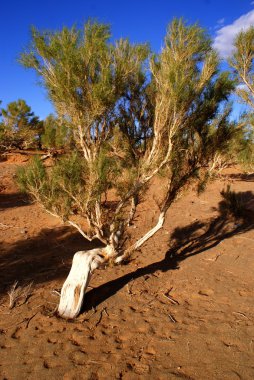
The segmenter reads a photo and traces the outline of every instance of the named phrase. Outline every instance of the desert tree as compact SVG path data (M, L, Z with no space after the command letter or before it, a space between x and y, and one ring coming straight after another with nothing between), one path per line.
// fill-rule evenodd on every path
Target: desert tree
M243 113L240 117L236 124L235 132L235 136L232 140L232 146L231 153L234 158L236 163L240 164L243 169L247 172L253 172L254 168L254 113L251 111Z
M233 69L233 73L237 84L236 89L236 93L239 97L241 101L246 107L246 111L240 118L238 124L238 130L235 141L235 146L238 156L238 160L246 169L253 170L253 163L254 141L253 137L254 115L254 76L253 72L254 66L253 67L254 51L254 27L252 26L246 30L242 30L236 37L234 43L234 50L232 56L229 60L229 64Z
M246 30L242 30L236 37L234 43L234 50L232 56L229 60L229 65L233 68L233 72L238 85L236 89L237 94L241 98L244 103L253 109L254 107L254 79L253 70L254 48L254 27L252 26Z
M40 140L40 136L42 128L42 123L27 104L24 99L19 99L16 101L10 102L4 110L4 107L1 111L2 120L0 124L1 132L1 140L0 142L2 149L18 148L21 149L38 146Z
M22 64L37 71L59 116L66 119L73 135L75 146L72 153L58 159L49 171L38 158L26 169L19 171L18 175L20 186L29 193L51 213L73 226L88 240L99 239L104 247L75 253L71 270L61 292L60 304L58 310L60 315L71 319L79 314L84 294L92 273L97 267L105 267L106 262L119 263L126 259L162 228L168 209L172 204L193 181L202 186L207 180L207 173L216 152L224 147L229 109L224 106L234 86L227 72L220 73L218 58L205 31L197 25L188 25L182 20L175 19L168 28L163 49L159 55L151 55L147 45L133 44L124 39L111 43L109 26L93 22L86 23L83 31L65 28L59 32L43 32L33 29L31 46L21 57ZM142 200L154 177L163 171L165 181L164 193L158 208L157 220L154 226L136 241L129 243L130 226L134 219L137 206Z

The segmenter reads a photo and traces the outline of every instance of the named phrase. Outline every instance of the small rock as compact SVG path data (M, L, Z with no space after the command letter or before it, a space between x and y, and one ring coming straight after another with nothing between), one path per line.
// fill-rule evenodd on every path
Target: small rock
M70 358L75 364L80 365L84 365L86 363L87 359L87 354L81 351L75 351L70 354Z
M134 372L137 374L141 375L146 374L150 372L150 368L149 365L140 363L136 363L134 366Z
M120 337L118 337L121 341L122 342L126 342L130 341L131 337L132 336L128 333L124 333L118 336Z
M71 337L71 341L76 342L76 345L78 345L82 346L84 343L86 339L85 333L83 332L74 332Z
M156 355L156 352L154 348L152 347L148 347L146 351L145 352L150 355Z
M47 339L48 344L49 343L56 344L58 342L58 338L56 337L51 337Z
M48 369L53 368L61 367L61 363L60 365L59 360L58 358L46 358L48 359L44 360L43 364L44 368Z

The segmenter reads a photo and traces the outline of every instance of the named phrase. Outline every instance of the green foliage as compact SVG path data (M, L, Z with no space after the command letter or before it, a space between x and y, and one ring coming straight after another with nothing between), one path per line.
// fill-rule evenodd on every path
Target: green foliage
M230 79L228 72L218 73L219 60L211 46L211 42L204 31L196 25L187 26L182 19L173 21L168 30L165 41L165 46L158 60L153 62L152 71L155 79L156 87L155 127L159 136L157 159L161 161L166 154L170 153L169 164L170 168L169 191L166 203L168 206L188 183L199 178L201 189L207 182L208 176L202 168L208 167L218 152L225 152L226 147L232 136L232 129L228 119L231 108L226 106L230 94L234 88L234 84Z
M196 95L202 90L204 86L210 79L212 75L217 71L218 59L215 53L211 48L211 43L204 30L196 25L189 26L182 20L175 19L169 26L165 39L165 46L159 58L152 61L152 70L156 83L157 97L160 99L167 98L168 100L165 105L173 109L177 109L179 113L186 111L186 107L189 107Z
M237 153L238 163L243 167L245 171L249 172L253 172L254 170L254 138L253 133L249 133L248 136L243 139L241 143L241 146Z
M175 19L169 26L165 39L165 45L160 54L150 59L151 75L147 74L150 51L148 45L131 44L127 39L121 39L112 45L109 26L89 21L81 32L75 28L54 32L41 32L32 28L32 42L28 52L21 55L21 62L38 73L57 111L57 120L50 116L44 123L43 145L51 147L67 143L69 138L73 139L72 154L67 154L56 161L53 167L43 172L44 176L35 192L27 177L27 191L35 196L49 210L67 220L77 215L88 220L93 234L112 245L112 233L123 234L135 212L135 208L154 176L162 171L168 184L159 211L164 214L186 186L194 180L199 181L201 188L207 182L209 166L218 155L226 155L235 132L235 125L229 122L230 107L226 104L234 86L228 72L219 73L219 60L211 45L211 41L205 31L197 25L188 25L182 20ZM59 121L64 119L66 129L63 133Z
M238 163L242 166L244 170L253 172L254 168L254 141L253 114L250 113L243 115L239 122L239 126L236 129L235 137L233 141L232 148L232 154L236 159L237 163Z
M199 171L198 176L199 180L197 186L197 191L198 195L202 194L205 190L208 183L211 179L212 178L212 174L207 171L202 172L201 170L201 174Z
M31 194L34 197L48 210L64 219L76 209L80 209L81 214L86 202L86 194L85 190L87 186L87 169L78 154L74 153L63 157L59 159L51 170L46 170L43 165L42 161L38 157L34 158L30 164L26 167L19 168L17 172L17 182L21 190Z
M43 131L41 137L41 143L44 148L61 148L65 147L70 146L72 139L72 133L66 122L62 121L62 122L57 118L53 115L51 114L44 120L43 125Z
M65 28L59 32L40 32L33 27L32 32L32 42L28 53L22 54L21 61L26 67L34 68L41 77L55 106L59 116L66 116L73 125L81 124L89 138L93 138L92 133L93 121L98 121L113 110L117 102L124 93L130 80L135 81L143 61L147 58L148 50L146 45L132 45L126 40L120 40L114 45L109 44L110 32L109 26L90 21L84 25L84 33L74 28L69 29Z
M9 149L14 147L22 149L27 148L34 147L38 147L39 143L39 139L42 128L42 123L37 116L36 117L24 100L20 99L17 101L15 101L8 104L6 109L2 109L2 122L0 122L0 144L2 147L2 149Z
M103 194L107 194L108 190L114 187L115 182L116 182L119 175L119 169L115 157L110 156L109 153L110 152L109 147L105 146L105 147L101 149L97 158L94 169L96 174L97 180L96 179L97 196L99 200Z
M240 32L237 36L234 43L235 49L234 53L230 60L229 59L229 64L233 67L234 71L235 79L239 85L237 88L237 93L244 103L252 108L254 107L254 81L253 70L254 48L254 28L252 25L249 29Z
M45 182L46 172L44 167L39 157L35 156L32 161L30 165L26 167L18 167L17 170L17 179L21 192L36 193L42 191L44 191L45 187Z
M254 95L254 77L253 73L254 65L253 67L254 53L254 27L252 26L245 31L241 31L237 36L234 43L235 49L229 63L233 69L235 79L238 85L236 89L236 92L241 100L247 107L248 111L238 123L244 127L239 128L234 142L235 151L237 155L238 162L247 170L253 170L254 166L254 152L253 123Z

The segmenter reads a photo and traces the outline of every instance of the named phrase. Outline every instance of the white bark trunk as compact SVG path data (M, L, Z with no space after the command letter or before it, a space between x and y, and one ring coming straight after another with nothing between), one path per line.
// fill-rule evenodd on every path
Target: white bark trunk
M115 262L115 263L119 264L134 251L138 249L140 247L148 240L158 231L163 227L165 219L165 212L161 212L159 216L157 224L151 229L141 238L133 245L124 252L124 254L118 257L116 257Z
M157 224L140 239L121 256L117 257L118 255L115 246L118 242L114 240L117 239L117 234L112 234L112 243L103 248L100 248L87 251L80 251L74 254L71 270L62 288L61 293L60 301L58 309L58 314L62 317L72 319L78 316L81 310L85 293L93 272L96 269L109 260L114 260L115 263L120 263L129 253L138 248L154 235L164 224L165 216L165 212L161 212L159 216Z
M74 318L78 316L80 312L83 302L84 295L86 290L92 274L95 269L102 265L106 258L103 254L104 253L102 248L85 251L80 251L76 253L73 258L72 266L68 276L62 288L61 293L60 303L58 308L58 312L61 317L66 318Z
M157 224L141 238L133 245L132 250L135 250L142 246L145 242L149 239L158 231L163 227L165 219L165 213L163 212L161 213L160 213Z

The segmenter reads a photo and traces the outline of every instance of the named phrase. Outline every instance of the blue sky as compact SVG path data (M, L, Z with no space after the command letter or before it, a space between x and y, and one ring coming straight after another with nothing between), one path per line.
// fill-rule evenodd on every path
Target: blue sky
M248 0L127 0L82 0L45 0L38 2L31 0L2 0L1 9L0 33L1 37L0 54L0 99L4 108L10 102L22 97L30 105L35 114L44 119L53 109L42 87L37 84L38 80L33 72L25 69L16 62L20 53L27 45L29 41L29 29L32 24L41 30L48 29L54 30L75 24L80 28L89 17L96 18L102 22L111 23L113 38L127 37L133 42L150 42L152 48L155 52L159 52L162 45L166 27L173 17L184 17L190 24L197 21L206 28L215 40L215 46L220 52L222 57L226 57L229 53L233 37L238 30L254 23L254 1ZM239 111L239 106L235 107Z

